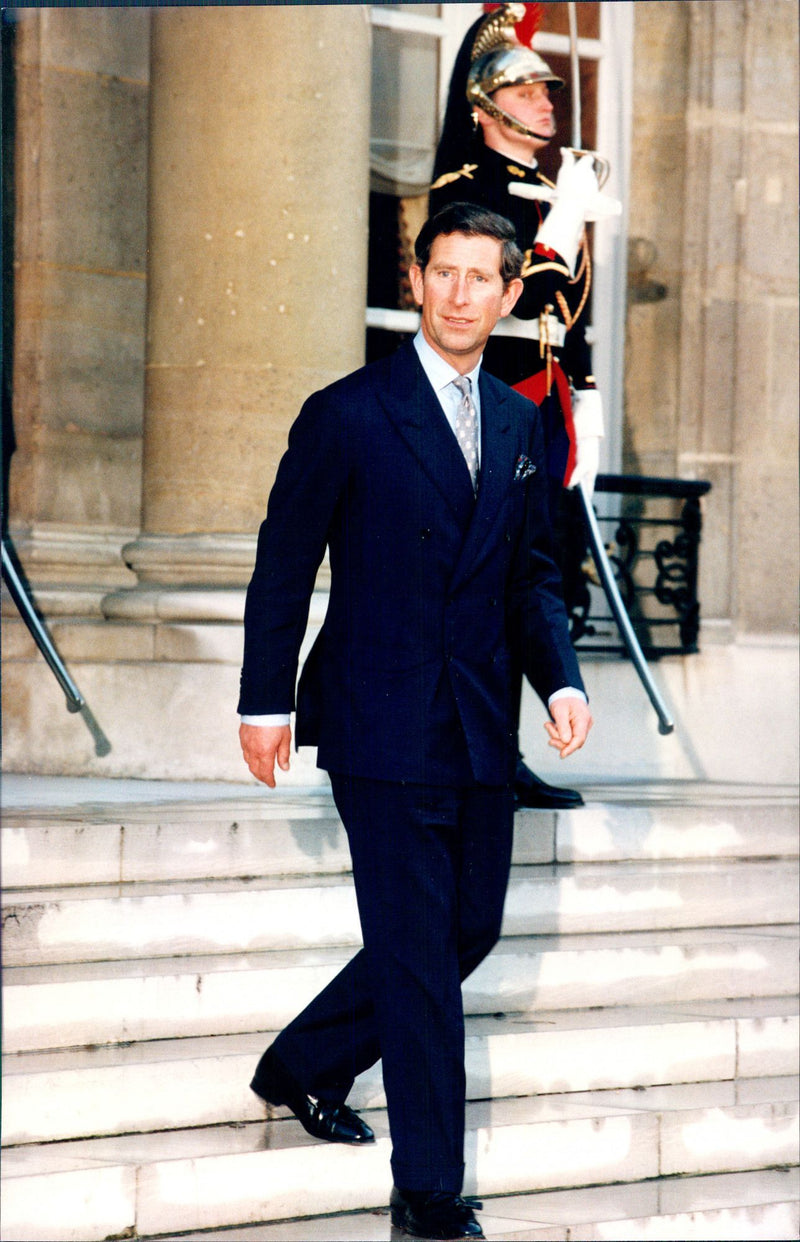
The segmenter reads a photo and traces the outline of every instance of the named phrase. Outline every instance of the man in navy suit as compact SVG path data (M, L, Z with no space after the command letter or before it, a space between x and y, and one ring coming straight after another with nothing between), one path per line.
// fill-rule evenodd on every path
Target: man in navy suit
M510 222L481 207L455 202L424 224L410 277L423 320L414 342L309 397L293 427L269 501L246 603L240 741L252 774L274 788L276 767L289 767L296 674L317 569L328 547L332 583L327 616L301 675L296 702L296 742L316 746L349 840L364 948L273 1042L260 1061L251 1087L270 1104L287 1104L310 1133L334 1142L369 1143L373 1131L344 1102L356 1076L381 1057L392 1142L392 1223L411 1235L429 1238L483 1237L471 1203L462 1198L465 1086L462 981L489 952L499 937L512 845L515 738L512 666L519 663L550 711L544 728L563 758L582 746L592 722L572 646L550 543L542 431L536 406L479 369L484 345L498 318L509 313L521 291L521 257Z

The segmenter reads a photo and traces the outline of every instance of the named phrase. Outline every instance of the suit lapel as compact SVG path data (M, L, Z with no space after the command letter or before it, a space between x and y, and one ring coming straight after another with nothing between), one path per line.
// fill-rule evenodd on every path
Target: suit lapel
M436 487L462 525L466 523L475 504L466 464L439 402L422 368L413 345L407 344L391 357L387 386L378 394L394 426L426 475Z
M452 580L453 586L469 574L486 546L497 536L496 523L512 483L516 448L506 386L482 371L480 378L481 412L481 470L478 497L474 499L466 463L413 347L409 342L391 356L386 387L378 394L394 427L449 507L464 533L464 540Z

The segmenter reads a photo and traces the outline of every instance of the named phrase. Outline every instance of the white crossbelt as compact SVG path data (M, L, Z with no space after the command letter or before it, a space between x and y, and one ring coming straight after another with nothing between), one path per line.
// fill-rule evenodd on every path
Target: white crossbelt
M543 325L545 328L545 340L554 348L563 348L566 334L566 325L552 313L528 320L518 319L512 315L498 321L493 335L514 337L537 341L541 339Z

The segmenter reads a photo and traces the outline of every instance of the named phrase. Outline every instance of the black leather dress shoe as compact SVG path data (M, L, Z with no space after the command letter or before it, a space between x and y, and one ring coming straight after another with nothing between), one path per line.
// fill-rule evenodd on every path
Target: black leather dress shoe
M536 776L520 758L516 767L513 790L516 810L522 807L540 809L570 809L584 805L583 799L579 791L549 785Z
M269 1048L261 1058L250 1086L255 1093L266 1102L277 1106L286 1105L308 1132L315 1137L328 1141L358 1145L375 1142L374 1133L358 1114L342 1102L337 1104L320 1100L307 1094L282 1066Z
M394 1186L389 1199L392 1225L413 1237L428 1239L447 1240L464 1238L485 1238L484 1234L474 1214L474 1209L482 1208L482 1203L473 1199L464 1199L459 1195L447 1192L425 1192L404 1190Z

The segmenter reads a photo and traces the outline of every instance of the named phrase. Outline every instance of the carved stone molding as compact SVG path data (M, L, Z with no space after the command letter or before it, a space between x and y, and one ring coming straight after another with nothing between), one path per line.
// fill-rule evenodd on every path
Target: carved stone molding
M182 535L156 534L143 534L122 548L122 556L126 565L135 573L140 585L154 583L171 586L216 587L246 587L255 561L256 535L198 533Z
M121 550L133 532L127 530L94 528L90 530L55 524L38 524L34 526L10 528L10 537L38 606L46 616L98 617L102 615L101 604L104 596L111 590L131 585L136 581L122 559Z
M111 592L102 600L102 613L107 619L141 622L242 623L245 592L255 562L256 536L229 534L153 535L142 535L122 548L123 561L136 575L139 584L130 589ZM316 586L317 593L325 595L329 586L330 572L326 561L321 567ZM312 617L319 609L312 606Z

